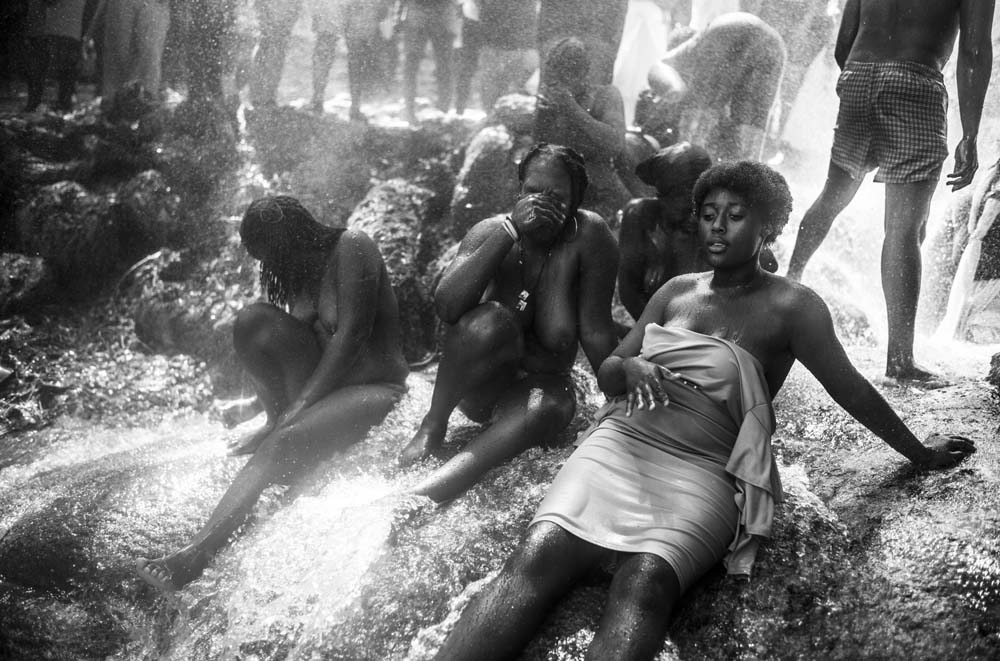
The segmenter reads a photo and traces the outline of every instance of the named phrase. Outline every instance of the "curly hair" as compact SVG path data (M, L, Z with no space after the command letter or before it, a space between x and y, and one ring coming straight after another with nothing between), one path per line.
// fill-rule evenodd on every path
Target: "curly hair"
M695 184L692 195L693 208L697 211L710 191L714 189L725 189L741 196L749 208L762 213L767 231L764 238L764 246L769 245L778 237L786 225L792 209L792 197L785 178L779 173L763 163L745 160L717 164L702 173Z
M249 254L260 261L260 284L269 302L280 307L285 307L291 294L300 286L308 275L308 265L302 258L303 251L308 249L329 250L334 246L344 230L326 226L318 222L298 200L290 196L281 195L261 198L253 201L245 211L239 230L242 242Z
M555 159L563 164L570 176L571 190L571 198L568 205L568 214L571 216L575 214L583 200L589 181L583 156L575 150L568 146L539 142L532 147L518 163L518 176L519 184L523 185L529 164L538 157L543 156Z

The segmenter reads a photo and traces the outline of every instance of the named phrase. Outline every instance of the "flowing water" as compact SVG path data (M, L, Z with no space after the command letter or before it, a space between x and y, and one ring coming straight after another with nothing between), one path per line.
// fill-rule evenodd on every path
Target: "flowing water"
M250 521L198 580L166 599L134 577L134 558L161 555L189 541L246 459L225 456L226 431L205 416L168 417L153 427L119 428L66 417L48 429L0 438L0 658L113 659L428 659L468 598L503 563L570 447L529 451L444 508L433 508L402 496L431 466L397 472L393 462L429 403L433 374L411 374L409 395L366 440L321 466L294 487L266 491ZM774 441L790 501L778 511L775 536L762 552L757 575L748 586L710 576L683 602L660 659L880 658L955 659L1000 657L1000 476L997 403L981 380L997 347L933 343L921 336L917 357L953 378L957 385L934 393L887 387L884 394L919 435L939 431L968 434L981 449L958 469L932 474L914 473L901 458L843 413L808 374L797 367L775 403L780 427ZM867 183L810 265L805 280L857 322L849 339L851 356L872 379L879 376L886 331L878 271L883 188ZM790 122L788 140L802 148L778 165L791 183L797 207L776 253L787 262L797 221L822 184L835 109L829 66L816 66L807 81L809 101ZM606 595L607 576L595 576L571 595L525 654L528 659L581 659ZM599 403L592 379L582 379L586 396L567 442ZM452 451L479 428L454 416ZM949 197L943 186L935 200L932 223L944 213Z

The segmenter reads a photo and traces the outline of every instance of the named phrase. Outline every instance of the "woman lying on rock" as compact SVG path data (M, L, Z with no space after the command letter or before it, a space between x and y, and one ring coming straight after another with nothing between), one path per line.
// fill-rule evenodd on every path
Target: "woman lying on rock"
M362 439L371 427L381 422L404 392L408 368L403 353L396 300L378 248L365 233L327 227L318 223L296 199L283 196L254 200L245 213L240 230L243 245L261 264L261 283L269 303L255 303L240 312L233 331L236 353L250 374L267 413L266 426L243 445L252 455L192 543L160 559L136 561L140 578L160 589L174 589L195 579L246 518L263 490L272 484L284 483L340 450Z
M548 442L571 422L575 411L574 389L569 374L580 343L594 371L615 347L616 338L610 312L617 262L617 247L608 226L597 214L579 208L588 183L583 158L571 148L541 143L528 152L519 165L521 193L509 216L493 216L474 225L463 240L456 259L449 265L434 295L438 314L449 326L430 407L413 439L401 453L400 462L405 465L426 457L443 444L450 415L457 405L472 421L493 423L459 453L417 486L415 492L439 502L455 497L474 484L487 471L532 446Z
M556 601L589 571L615 560L609 600L586 658L596 659L651 659L660 650L672 610L680 595L721 559L730 574L749 575L759 540L770 535L774 502L783 497L770 441L774 426L771 402L797 358L850 414L919 467L941 468L953 465L976 448L967 438L931 435L926 446L918 441L876 390L851 364L833 329L830 313L823 301L809 288L763 270L758 260L762 246L774 240L787 221L792 201L784 179L762 163L741 162L714 166L702 175L693 190L699 234L713 271L679 276L666 283L653 297L634 328L599 370L598 383L610 399L591 431L559 472L520 545L488 588L466 609L439 654L440 660L515 658Z

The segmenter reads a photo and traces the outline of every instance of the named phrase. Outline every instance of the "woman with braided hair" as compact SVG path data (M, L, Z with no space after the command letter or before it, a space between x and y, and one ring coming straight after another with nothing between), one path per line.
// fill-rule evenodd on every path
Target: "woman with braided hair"
M285 483L338 451L362 439L371 427L381 422L404 392L408 368L403 353L396 300L378 248L365 233L322 226L294 197L278 196L255 200L247 209L239 231L245 247L261 264L261 286L269 302L254 303L240 312L234 327L234 345L238 358L250 374L268 419L263 428L240 443L235 452L253 453L208 520L189 545L156 560L138 559L137 570L142 579L161 590L172 590L195 579L246 518L263 490L272 484Z
M569 147L541 143L532 148L519 163L520 194L509 215L498 215L478 222L464 237L455 260L447 267L434 295L439 318L449 324L430 407L414 437L401 453L400 462L406 466L437 451L445 439L449 416L457 406L473 421L493 423L415 488L415 493L440 502L453 498L476 483L485 473L530 447L548 443L573 420L576 402L569 373L581 345L594 371L616 346L616 335L610 314L619 251L608 226L597 214L579 208L587 189L587 174L582 156Z

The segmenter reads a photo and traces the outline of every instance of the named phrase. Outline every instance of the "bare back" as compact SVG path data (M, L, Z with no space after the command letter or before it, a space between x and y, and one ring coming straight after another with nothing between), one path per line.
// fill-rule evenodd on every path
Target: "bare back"
M858 0L849 3L845 10L844 24L856 26L856 32L847 57L847 61L908 61L921 63L941 70L949 58L954 46L959 29L962 6L971 0ZM856 20L851 14L852 10L856 12Z

